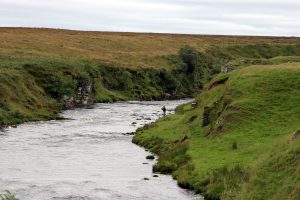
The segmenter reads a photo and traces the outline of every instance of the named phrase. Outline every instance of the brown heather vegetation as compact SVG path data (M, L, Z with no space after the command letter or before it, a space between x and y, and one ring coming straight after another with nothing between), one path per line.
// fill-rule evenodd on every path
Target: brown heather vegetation
M34 59L34 57L47 58L61 58L80 59L98 62L99 61L116 65L134 68L149 67L155 67L166 68L170 66L164 56L173 55L177 53L179 48L184 45L189 45L196 48L198 51L202 52L213 46L224 47L233 45L278 44L300 44L300 38L292 37L261 37L239 36L196 35L168 34L140 33L95 32L54 29L18 28L0 28L0 56L19 60Z

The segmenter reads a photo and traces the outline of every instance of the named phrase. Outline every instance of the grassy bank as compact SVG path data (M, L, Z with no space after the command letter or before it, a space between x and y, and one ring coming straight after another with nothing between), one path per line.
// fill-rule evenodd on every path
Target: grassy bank
M299 135L300 123L300 63L285 64L266 66L262 65L245 67L230 73L217 75L211 82L206 85L204 90L196 99L198 106L193 110L190 105L179 106L175 115L162 119L155 123L139 130L132 141L157 153L160 157L158 162L154 167L154 171L171 174L178 180L179 185L204 194L207 199L288 199L296 200L300 198L300 139Z
M132 69L99 63L94 65L88 62L75 62L62 59L46 60L38 59L34 61L25 61L21 64L2 66L0 68L0 127L21 123L26 121L30 121L57 118L60 110L65 108L69 109L71 108L90 105L96 102L111 102L119 100L158 100L187 97L202 88L202 82L210 77L209 66L205 66L198 69L198 64L194 66L192 72L189 66L182 62L182 67L172 70L168 70L159 68L137 69Z

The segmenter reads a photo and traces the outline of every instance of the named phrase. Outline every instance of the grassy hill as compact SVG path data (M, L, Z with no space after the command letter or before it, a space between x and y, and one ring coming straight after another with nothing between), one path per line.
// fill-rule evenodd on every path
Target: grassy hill
M21 62L30 61L62 59L66 61L85 61L102 62L124 67L137 68L153 67L168 68L171 66L169 61L166 57L177 54L179 48L184 45L189 45L195 47L198 51L203 52L213 47L224 48L230 46L240 46L261 44L276 45L291 45L300 44L300 38L292 37L258 37L236 36L190 35L168 34L132 33L98 32L91 32L51 29L10 28L0 28L0 60L17 61Z
M147 148L156 153L160 156L158 163L154 166L154 170L163 173L171 173L178 181L181 186L203 193L207 199L235 199L276 200L283 199L296 200L300 198L300 78L300 64L296 63L264 66L260 65L246 67L230 73L223 73L216 76L211 82L206 85L204 91L196 98L197 108L192 109L190 104L179 107L175 115L164 118L153 124L139 130L134 138L134 142Z

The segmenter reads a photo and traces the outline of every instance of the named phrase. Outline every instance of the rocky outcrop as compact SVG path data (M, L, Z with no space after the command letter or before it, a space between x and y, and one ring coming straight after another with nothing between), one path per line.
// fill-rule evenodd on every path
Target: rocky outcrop
M220 70L221 72L226 73L231 72L233 70L232 66L222 66Z
M92 85L90 84L84 85L86 84L79 84L76 90L76 93L72 96L65 95L63 96L64 106L65 109L72 109L76 107L82 107L90 105L93 103L92 96L91 98L92 92Z

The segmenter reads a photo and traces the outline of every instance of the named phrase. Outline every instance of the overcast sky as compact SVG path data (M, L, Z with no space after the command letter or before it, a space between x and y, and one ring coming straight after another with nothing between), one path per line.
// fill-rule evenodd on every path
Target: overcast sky
M82 30L113 31L146 32L206 34L258 35L269 35L300 36L300 0L0 0L0 26L37 27L60 28Z

